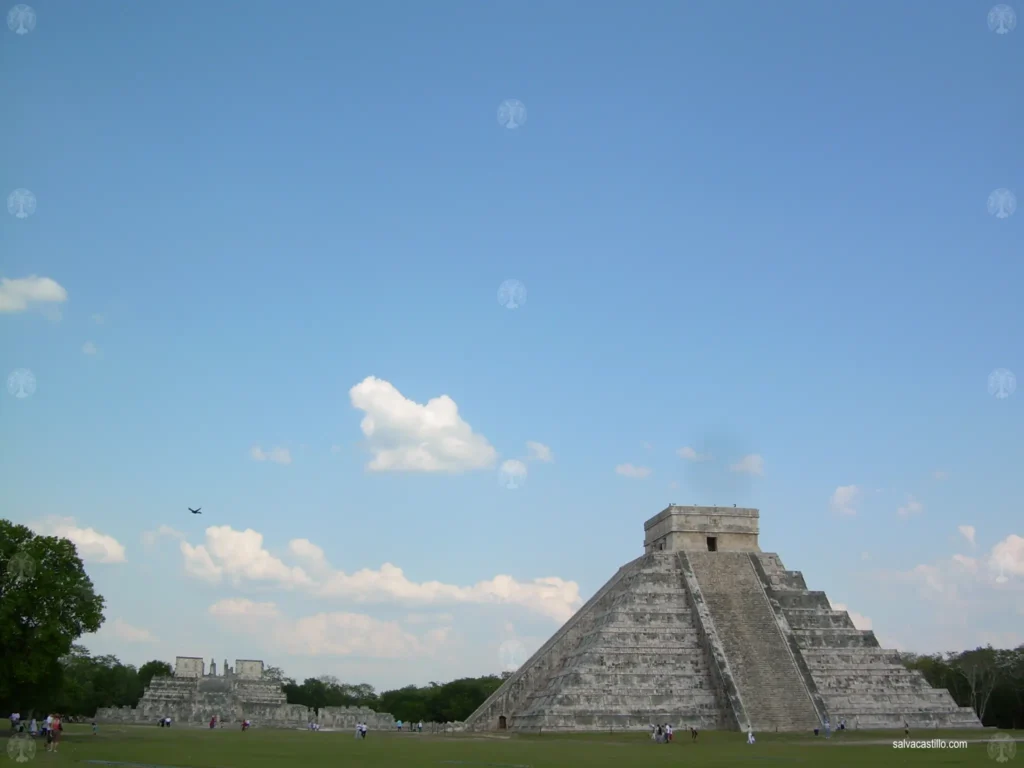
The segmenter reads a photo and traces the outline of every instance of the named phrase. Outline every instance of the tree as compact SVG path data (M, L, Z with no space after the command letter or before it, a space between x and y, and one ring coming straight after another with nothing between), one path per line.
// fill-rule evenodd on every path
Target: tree
M84 634L97 631L103 623L104 599L96 594L73 543L66 539L37 535L24 526L0 519L0 709L25 712L41 705L59 691L64 670L59 661L72 650L72 643Z
M1003 676L1003 670L999 664L1000 659L994 648L990 645L984 648L979 647L972 651L965 651L956 656L952 666L966 681L970 691L970 703L980 719L984 720L985 711L991 696Z
M142 665L138 671L138 678L143 688L147 688L154 677L168 677L172 676L173 672L171 665L167 662L156 660L152 660Z
M264 669L263 675L265 679L277 682L282 682L286 679L283 670L279 667L269 666Z

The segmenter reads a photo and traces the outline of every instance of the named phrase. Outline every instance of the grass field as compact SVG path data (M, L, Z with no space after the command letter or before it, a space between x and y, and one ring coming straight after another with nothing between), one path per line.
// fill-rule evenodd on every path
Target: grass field
M758 737L755 746L746 745L743 733L703 732L695 744L683 733L674 744L660 745L641 734L605 734L521 736L440 736L371 732L365 741L354 740L352 733L292 731L182 728L161 729L154 726L110 726L103 726L95 737L88 726L67 726L58 753L47 753L41 740L26 768L61 765L82 768L130 768L254 768L292 766L303 768L428 768L463 767L468 768L538 768L687 765L692 766L781 766L796 765L841 768L845 766L955 766L1024 767L1024 743L1016 744L1018 755L1000 762L988 754L988 741L995 731L919 732L910 738L979 740L961 749L895 749L891 742L902 733L845 733L826 741L821 737L766 734ZM1024 732L1007 734L1024 741Z

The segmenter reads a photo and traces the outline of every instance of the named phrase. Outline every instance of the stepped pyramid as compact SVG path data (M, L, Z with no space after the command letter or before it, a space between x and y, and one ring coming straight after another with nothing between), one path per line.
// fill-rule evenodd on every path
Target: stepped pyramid
M904 668L896 651L882 649L872 631L857 630L845 611L833 611L825 593L808 590L800 571L786 571L777 555L759 551L757 509L670 506L645 523L645 554L624 566L466 721L467 729L513 731L647 729L653 723L670 723L677 728L776 731L812 730L829 718L834 725L845 718L848 728L879 729L910 727L981 728L973 709L958 707L947 690L931 689L921 674Z

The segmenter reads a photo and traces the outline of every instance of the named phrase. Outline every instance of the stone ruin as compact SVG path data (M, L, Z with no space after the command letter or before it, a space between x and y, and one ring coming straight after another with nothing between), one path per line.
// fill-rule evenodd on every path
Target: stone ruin
M571 619L466 720L466 730L567 730L648 729L651 724L666 723L682 728L770 731L810 731L829 719L833 728L843 719L849 728L874 729L911 728L981 728L981 723L971 707L959 707L946 689L932 689L920 673L904 668L897 651L882 649L872 631L856 629L846 611L834 611L824 592L809 590L800 572L786 570L777 554L762 553L758 545L758 509L670 506L645 523L645 554L622 567Z
M288 703L280 682L265 677L263 661L257 660L236 660L233 668L224 660L223 672L219 677L216 672L216 662L211 659L210 674L206 673L204 659L197 657L180 657L176 659L174 674L169 677L154 677L136 707L102 708L96 712L97 722L136 724L155 724L162 718L171 717L172 725L207 724L213 716L226 726L248 720L256 727L294 728L307 727L311 722L320 724L321 728L339 728L354 729L357 722L364 722L372 729L394 729L394 717L362 707L324 707L318 712L303 705Z

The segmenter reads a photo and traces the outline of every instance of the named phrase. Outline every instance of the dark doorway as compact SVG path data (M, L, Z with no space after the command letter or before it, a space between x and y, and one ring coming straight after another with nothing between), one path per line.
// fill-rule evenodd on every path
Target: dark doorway
M506 716L502 715L503 716L499 716L499 721L498 726L501 731L507 729L507 723Z
M709 552L713 552L717 551L717 537L707 537L707 547Z

